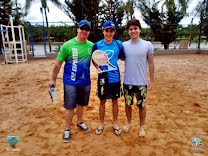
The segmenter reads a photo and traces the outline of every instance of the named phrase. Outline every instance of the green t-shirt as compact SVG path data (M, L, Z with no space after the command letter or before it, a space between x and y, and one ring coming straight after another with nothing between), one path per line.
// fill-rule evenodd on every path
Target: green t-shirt
M68 85L79 86L86 86L90 84L90 66L92 51L93 43L87 40L85 43L81 43L76 40L76 38L72 38L72 39L64 43L61 48L59 54L58 52L57 60L61 61L62 62L66 61L65 62L63 77L64 84Z

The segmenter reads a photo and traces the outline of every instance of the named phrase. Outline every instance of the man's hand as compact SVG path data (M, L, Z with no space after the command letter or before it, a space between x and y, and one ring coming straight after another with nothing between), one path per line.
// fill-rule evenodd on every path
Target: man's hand
M96 71L99 75L100 74L104 72L98 67L96 67Z
M50 89L52 86L56 87L56 81L52 80L50 80L49 85Z
M152 82L148 82L147 86L148 90L152 90L153 88L153 83Z

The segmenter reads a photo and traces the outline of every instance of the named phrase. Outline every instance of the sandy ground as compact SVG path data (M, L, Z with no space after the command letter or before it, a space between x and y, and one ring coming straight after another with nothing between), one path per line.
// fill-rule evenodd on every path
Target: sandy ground
M81 132L76 126L76 115L73 120L71 143L62 143L62 132L65 127L63 103L62 76L62 69L57 81L57 90L58 98L55 104L51 102L47 89L48 84L51 73L54 60L43 60L29 61L23 64L18 64L0 65L0 156L8 155L33 156L41 155L54 156L72 155L79 156L85 155L100 156L135 156L156 156L172 156L208 155L208 59L208 55L174 55L170 56L155 56L156 69L155 74L155 83L154 90L148 92L146 126L145 124L146 134L146 138L138 138L139 120L138 110L134 104L133 111L133 126L128 134L123 132L119 137L115 135L112 128L112 108L109 100L106 107L105 130L99 137L93 133L99 122L98 107L99 109L99 101L96 95L96 74L93 66L92 69L92 88L90 102L89 106L85 110L85 121L91 129L88 133ZM17 145L18 151L8 151L9 144L4 139L9 135L16 135L20 137L20 141ZM119 124L122 128L126 122L123 96L119 101ZM203 140L203 149L200 151L192 151L192 139L197 136ZM122 76L123 78L123 63L120 63Z

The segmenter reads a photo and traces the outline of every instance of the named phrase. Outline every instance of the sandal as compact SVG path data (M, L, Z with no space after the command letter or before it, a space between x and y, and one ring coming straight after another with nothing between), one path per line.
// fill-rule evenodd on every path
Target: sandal
M95 131L95 134L99 135L103 132L104 128L104 127L100 129L97 127Z
M127 131L128 133L131 128L131 125L127 125L123 127L123 131L127 133Z
M117 136L121 134L121 128L116 128L112 127L114 131L114 132Z
M89 130L89 129L85 123L84 122L80 122L82 123L77 124L77 128L78 127L83 131L88 132Z

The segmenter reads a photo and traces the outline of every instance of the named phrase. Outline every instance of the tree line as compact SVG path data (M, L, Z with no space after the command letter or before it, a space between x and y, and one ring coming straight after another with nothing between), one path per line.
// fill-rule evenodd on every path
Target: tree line
M86 19L90 21L92 25L92 30L89 39L94 42L102 38L103 37L102 30L102 24L107 20L113 20L116 24L118 26L116 38L123 40L128 39L128 35L124 25L121 22L125 20L126 22L134 18L134 10L136 9L140 10L143 19L148 26L148 28L143 28L141 35L142 38L153 41L158 41L164 44L164 48L168 49L170 43L179 39L186 39L195 40L198 38L199 30L201 30L201 35L208 41L208 0L204 0L196 6L195 11L197 16L200 16L200 21L199 25L192 25L192 23L185 27L179 24L184 17L188 16L187 11L190 0L181 0L177 3L173 0L164 1L162 0L158 1L152 0L129 0L125 1L115 0L65 0L65 4L61 4L58 0L49 0L52 2L66 14L73 22L75 26L55 26L53 25L49 26L49 22L47 18L47 14L50 9L47 4L48 0L40 0L41 5L40 12L46 17L46 33L49 46L51 37L53 37L55 41L66 41L76 35L76 24L82 19ZM14 17L14 23L24 25L26 34L29 37L29 21L20 21L21 17L26 16L34 0L25 0L25 11L16 3L10 0L0 1L0 24L4 24L7 25L8 21L8 16L11 15ZM35 25L33 28L33 35L35 40L42 39L42 25Z
M59 26L51 25L49 28L52 40L52 41L57 42L64 42L70 39L76 35L76 27L74 26L67 26L69 25ZM191 33L191 39L193 42L197 42L198 41L199 31L199 25L190 25L188 26L178 25L178 27L176 31L177 36L176 38L177 40L182 39L189 40L190 38L190 31ZM33 32L34 41L36 42L40 42L42 41L43 31L42 24L39 25L37 24L35 25L31 25ZM155 41L150 38L153 36L153 35L150 28L142 28L141 35L140 33L141 38L151 41ZM120 33L119 35L119 39L123 41L128 40L129 38L127 31L128 30L124 30L121 35ZM25 23L24 26L24 27L26 31L26 36L29 36L29 23ZM98 34L100 35L100 39L101 38L104 36L102 34ZM93 39L93 35L91 34L90 35ZM122 28L125 29L125 27Z

